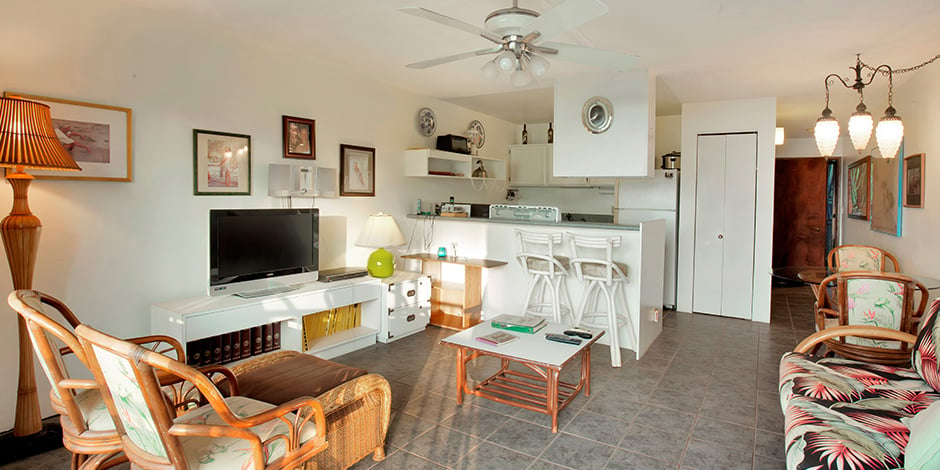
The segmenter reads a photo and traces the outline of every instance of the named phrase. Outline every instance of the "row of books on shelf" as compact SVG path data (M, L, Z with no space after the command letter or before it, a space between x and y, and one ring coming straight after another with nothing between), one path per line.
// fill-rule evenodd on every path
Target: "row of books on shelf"
M187 364L194 366L201 366L219 364L224 364L268 352L281 349L281 322L274 322L245 329L187 342L186 346L187 356Z

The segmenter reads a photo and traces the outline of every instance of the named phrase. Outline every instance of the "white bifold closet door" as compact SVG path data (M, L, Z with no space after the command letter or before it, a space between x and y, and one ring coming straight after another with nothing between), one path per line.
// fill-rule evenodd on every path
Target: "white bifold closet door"
M738 318L750 319L752 314L756 191L757 133L699 135L697 142L694 269L692 311Z

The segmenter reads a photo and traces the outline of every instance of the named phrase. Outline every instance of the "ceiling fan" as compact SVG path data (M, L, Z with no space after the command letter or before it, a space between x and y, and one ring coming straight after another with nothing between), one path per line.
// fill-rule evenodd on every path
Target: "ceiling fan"
M518 7L518 0L513 0L512 7L496 10L487 15L482 28L421 7L401 8L402 12L477 35L492 42L496 46L409 64L408 68L423 69L472 57L493 54L498 55L482 67L484 77L494 80L501 72L510 73L513 86L525 86L548 71L550 63L544 56L552 56L560 60L594 66L616 71L629 70L636 62L638 58L634 55L563 43L540 42L580 26L608 12L608 7L598 0L566 0L542 14L535 11Z

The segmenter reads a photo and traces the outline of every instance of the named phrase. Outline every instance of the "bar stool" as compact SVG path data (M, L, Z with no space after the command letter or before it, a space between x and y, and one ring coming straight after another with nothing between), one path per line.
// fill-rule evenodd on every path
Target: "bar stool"
M556 255L554 247L562 242L563 236L560 232L551 234L528 232L516 229L517 253L516 258L528 276L529 280L523 314L545 318L556 323L563 323L563 317L573 317L573 312L565 283L568 272L568 258Z
M613 249L621 246L621 237L595 237L578 235L567 233L573 258L570 264L579 280L586 283L576 318L577 324L595 328L601 328L608 331L610 340L611 362L614 368L622 365L620 348L622 344L629 347L634 347L633 329L627 307L627 299L623 286L627 281L627 265L613 260ZM630 337L621 339L619 329L625 325L630 325ZM618 313L616 299L622 300L621 313ZM606 310L599 310L602 303L606 305ZM600 297L603 293L605 302L601 302Z

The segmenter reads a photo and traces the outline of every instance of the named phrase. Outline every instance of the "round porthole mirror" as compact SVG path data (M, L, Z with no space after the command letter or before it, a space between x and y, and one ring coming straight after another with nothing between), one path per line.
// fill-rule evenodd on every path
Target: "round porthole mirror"
M587 100L582 109L582 122L586 129L591 132L597 134L607 131L611 124L613 116L613 110L611 102L605 98L597 96Z

